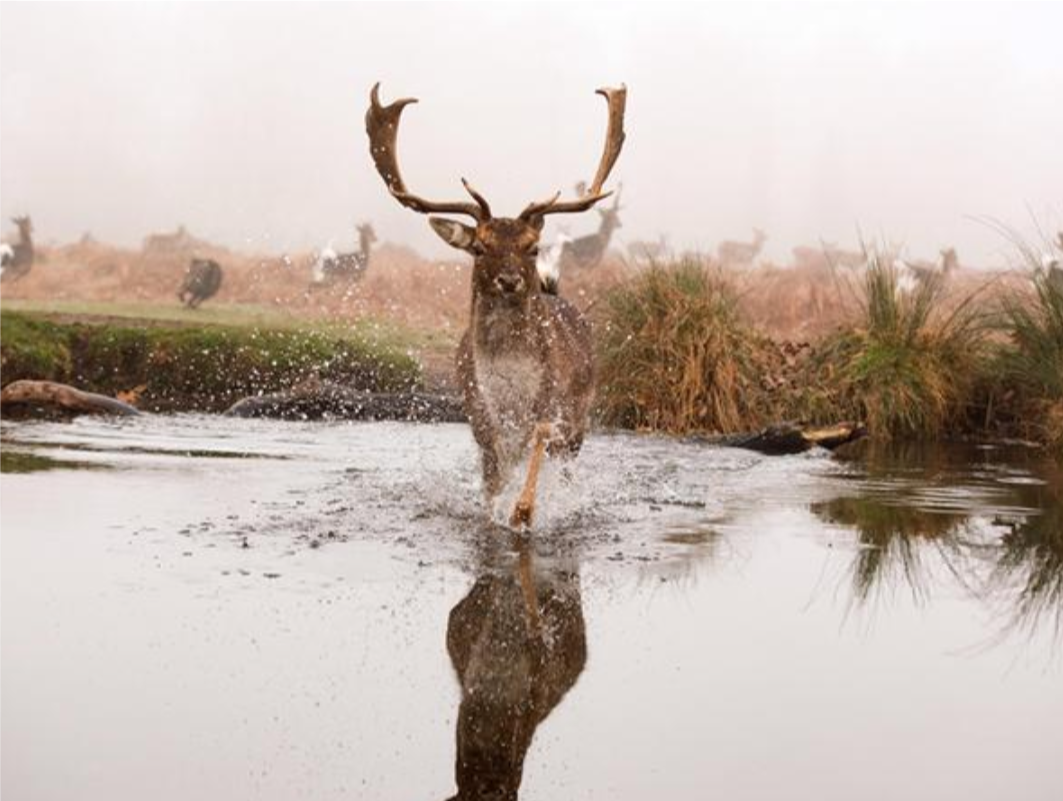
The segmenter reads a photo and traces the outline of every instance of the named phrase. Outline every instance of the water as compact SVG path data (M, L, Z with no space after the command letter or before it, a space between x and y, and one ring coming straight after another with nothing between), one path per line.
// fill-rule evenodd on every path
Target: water
M1063 510L1061 473L1028 452L997 449L885 450L842 461L819 454L777 457L626 435L592 437L572 476L547 475L539 527L522 539L489 522L480 506L474 446L465 426L298 424L176 416L2 425L3 795L10 798L443 799L463 790L466 797L574 798L1056 799L1063 796L1057 751L1063 736Z

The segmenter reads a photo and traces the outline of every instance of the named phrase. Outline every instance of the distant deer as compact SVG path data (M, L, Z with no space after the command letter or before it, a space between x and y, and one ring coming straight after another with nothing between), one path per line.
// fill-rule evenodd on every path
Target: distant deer
M447 628L447 649L460 685L461 699L457 717L455 775L458 792L451 801L481 799L516 799L522 779L525 759L539 725L556 707L580 677L587 660L586 632L578 567L573 560L550 563L534 572L526 544L518 567L481 565L474 585L450 613Z
M792 249L793 261L797 267L857 268L862 267L867 259L864 253L842 249L834 242L822 241L819 247L805 246L797 246Z
M555 294L544 292L535 262L546 215L585 212L610 195L601 189L622 149L626 88L598 90L608 102L608 125L605 148L595 177L583 195L572 201L559 202L560 192L545 201L531 203L515 218L494 217L486 199L463 179L462 183L474 202L433 202L410 193L401 176L395 147L402 110L415 99L405 98L383 107L378 99L379 83L373 88L366 123L372 159L393 197L403 205L420 213L461 214L475 220L475 227L440 217L429 217L430 226L445 242L473 256L471 311L469 325L458 349L457 370L466 412L481 452L484 492L492 506L523 456L531 452L527 477L509 522L514 526L529 526L533 517L537 479L543 455L575 456L585 437L594 386L594 363L590 324L578 310Z
M356 226L359 238L359 251L347 253L337 253L330 248L323 251L314 267L314 283L329 285L340 282L352 283L361 279L368 269L372 244L378 240L371 224L366 223Z
M596 209L601 218L598 231L594 234L574 239L566 243L561 252L561 269L570 268L591 268L600 263L607 250L614 231L622 227L619 217L620 206L619 202L622 185L619 185L611 207ZM576 188L586 187L582 181ZM577 193L582 196L583 192Z
M207 244L194 236L181 224L173 234L151 234L145 237L142 242L142 252L148 254L173 254L186 253Z
M190 262L180 289L178 295L179 300L189 308L195 310L201 303L215 295L221 286L223 273L221 266L214 260L194 258Z
M0 268L0 280L7 281L17 280L30 272L34 262L34 247L32 239L32 223L29 216L11 218L18 228L19 241L11 245L6 243L0 257L2 264Z
M667 236L661 233L656 241L648 240L639 240L631 242L627 245L627 249L629 256L633 259L643 261L651 261L660 260L666 257L670 250Z
M717 250L718 259L723 266L747 266L752 265L762 249L767 239L767 235L758 228L753 228L754 238L752 243L731 241L724 241L719 244Z
M948 281L959 268L959 263L957 253L954 247L940 250L940 261L936 264L925 261L917 261L911 262L901 259L896 259L893 264L898 276L898 285L901 290L908 292L912 291L919 285L925 285L934 280Z

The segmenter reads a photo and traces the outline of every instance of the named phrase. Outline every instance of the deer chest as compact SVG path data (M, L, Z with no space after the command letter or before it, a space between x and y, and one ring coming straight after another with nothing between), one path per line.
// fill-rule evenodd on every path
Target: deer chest
M502 428L519 431L533 421L534 406L539 393L544 371L542 363L529 354L506 354L476 360L477 387L494 424Z

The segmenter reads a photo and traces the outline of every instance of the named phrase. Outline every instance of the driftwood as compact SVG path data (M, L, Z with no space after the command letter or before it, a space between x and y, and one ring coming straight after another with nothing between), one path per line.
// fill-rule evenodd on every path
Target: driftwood
M19 380L8 384L0 393L0 407L5 415L26 416L37 414L48 414L62 416L85 414L139 415L139 411L132 405L111 397L83 391L67 385L48 381Z
M693 437L693 441L710 444L749 449L768 455L782 455L800 453L819 446L831 450L844 444L863 438L867 432L862 423L842 422L829 426L811 426L799 423L779 423L756 432L725 435L714 437Z
M337 384L315 382L287 391L245 398L228 409L225 415L244 418L272 418L290 420L314 420L331 419L361 421L391 420L428 423L463 422L467 419L457 398L445 395L418 392L380 393L351 389ZM140 415L140 410L118 399L77 389L68 385L47 381L18 380L9 384L0 393L0 408L5 416L23 417L44 415L66 417L83 414ZM799 423L779 423L758 431L712 437L698 436L688 438L693 442L749 449L769 455L795 454L819 447L831 450L866 436L866 428L860 423L842 422L829 426L810 426Z
M309 388L296 388L290 391L247 397L226 410L225 415L246 418L272 418L290 420L313 420L330 419L364 421L391 420L431 423L462 422L466 419L459 400L449 396L419 392L379 393L357 390L331 383L315 383Z

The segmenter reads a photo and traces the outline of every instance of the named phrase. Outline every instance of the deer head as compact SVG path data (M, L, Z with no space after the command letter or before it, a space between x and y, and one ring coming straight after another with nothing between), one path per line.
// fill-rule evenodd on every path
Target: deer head
M536 257L546 214L585 212L613 193L601 191L620 152L624 139L623 122L627 88L597 90L608 102L608 126L604 151L593 181L574 201L560 201L560 191L546 201L530 203L516 218L494 217L486 199L463 178L462 184L473 201L436 202L411 194L401 177L396 150L398 127L403 109L417 100L405 97L386 106L380 104L378 83L372 88L366 123L374 163L390 192L402 205L423 214L465 215L476 223L469 225L443 217L429 216L430 227L448 244L471 254L474 260L473 291L483 296L499 298L518 303L540 290L536 270Z
M377 239L374 229L370 223L364 223L356 226L356 229L359 235L360 240L366 243L375 243Z
M28 216L19 216L10 218L16 225L22 237L26 238L32 234L32 227L31 218Z
M942 271L946 276L955 271L959 265L957 252L954 247L940 250L941 262Z

